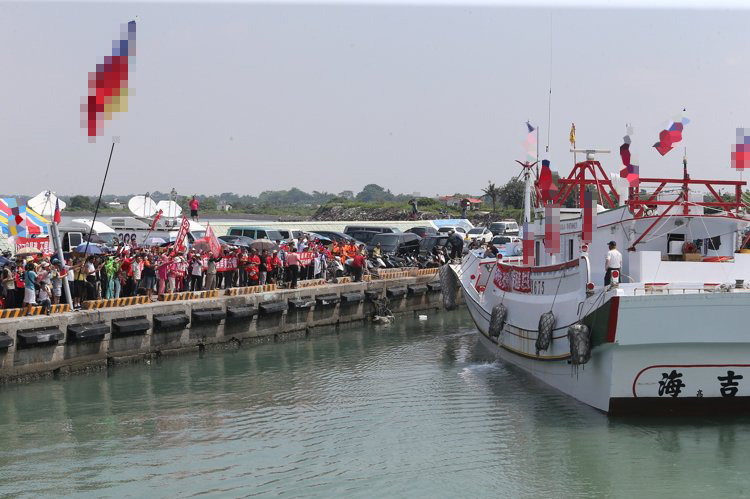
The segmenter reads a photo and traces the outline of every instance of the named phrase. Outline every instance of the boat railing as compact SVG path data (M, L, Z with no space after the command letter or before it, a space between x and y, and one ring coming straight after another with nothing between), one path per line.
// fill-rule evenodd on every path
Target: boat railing
M641 286L624 289L626 295L638 296L653 295L708 294L716 293L737 292L748 292L750 290L743 288L729 287L725 287L718 285L709 285L702 287L679 287Z

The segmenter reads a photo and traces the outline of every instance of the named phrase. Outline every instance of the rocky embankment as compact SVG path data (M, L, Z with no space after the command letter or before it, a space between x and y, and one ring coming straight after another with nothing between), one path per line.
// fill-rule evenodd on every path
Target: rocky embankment
M319 207L311 219L317 221L386 221L409 220L410 218L408 210L391 207L384 208L336 205L325 205Z
M401 209L394 207L372 207L335 205L321 205L310 220L321 221L386 221L411 220L411 211L407 209ZM485 225L497 220L509 218L505 213L493 214L485 212L469 212L466 217L475 225ZM444 214L433 212L421 212L419 219L424 220L431 220L449 218L460 218L460 215L454 213Z

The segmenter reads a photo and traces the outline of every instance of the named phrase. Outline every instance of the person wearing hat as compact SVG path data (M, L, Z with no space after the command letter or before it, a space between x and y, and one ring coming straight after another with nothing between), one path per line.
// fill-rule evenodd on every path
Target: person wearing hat
M617 250L615 241L610 241L608 244L609 250L607 253L605 261L605 269L606 271L604 281L605 286L608 286L611 282L611 275L613 270L621 271L622 261L622 254Z

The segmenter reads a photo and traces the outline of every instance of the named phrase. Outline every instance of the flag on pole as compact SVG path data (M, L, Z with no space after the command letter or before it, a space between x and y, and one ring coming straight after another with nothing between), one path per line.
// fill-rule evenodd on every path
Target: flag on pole
M576 124L572 123L570 131L569 139L570 143L573 147L575 147L576 139L576 132L575 125Z
M625 178L629 183L630 187L638 187L639 183L639 168L637 159L630 149L632 140L633 131L633 127L627 126L627 134L623 139L623 143L620 147L620 153L624 169L623 167L620 173L621 178Z
M154 231L158 221L162 215L163 214L163 210L160 209L156 214L150 228L150 231Z
M221 255L221 245L219 241L209 224L207 224L206 233L205 237L209 245L210 253L214 258L219 258Z
M750 168L750 129L744 128L736 128L736 143L732 145L731 154L731 166L738 170L742 170Z
M673 149L673 145L683 140L682 134L684 127L691 121L684 116L685 108L683 112L676 116L668 122L665 128L659 133L659 141L655 143L653 147L663 156Z
M176 238L173 248L172 254L182 253L186 248L185 241L190 225L189 221L187 217L183 215L183 219Z
M53 217L54 223L59 224L61 221L61 213L59 204L59 200L56 200L56 204L54 213Z
M537 138L535 132L536 128L527 121L526 124L528 131L527 135L523 142L522 141L522 146L526 152L528 162L535 161L537 158Z
M113 113L127 112L128 96L133 94L132 89L128 89L128 81L129 71L134 71L135 67L136 43L136 21L130 21L127 25L123 25L121 29L121 39L113 41L112 56L104 56L103 63L96 65L96 71L89 73L88 84L89 90L81 105L81 126L86 130L90 142L95 142L97 136L103 136L103 122L113 118Z

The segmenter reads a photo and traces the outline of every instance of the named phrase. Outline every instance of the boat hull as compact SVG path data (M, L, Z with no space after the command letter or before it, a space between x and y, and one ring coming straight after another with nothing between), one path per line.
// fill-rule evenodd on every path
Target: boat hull
M508 321L499 337L491 337L489 328L493 302L483 301L484 296L464 287L466 305L481 334L481 342L503 361L512 363L547 384L599 410L613 414L666 414L750 412L750 332L746 331L743 318L750 305L750 292L698 293L681 295L641 296L602 295L600 302L580 321L590 326L594 343L589 362L575 367L571 362L566 323L555 329L549 352L535 352L536 330L527 320L524 329L513 325L513 308L524 306L524 314L537 317L551 306L539 302L535 312L528 313L533 298L508 295L503 297L503 304L508 310Z

